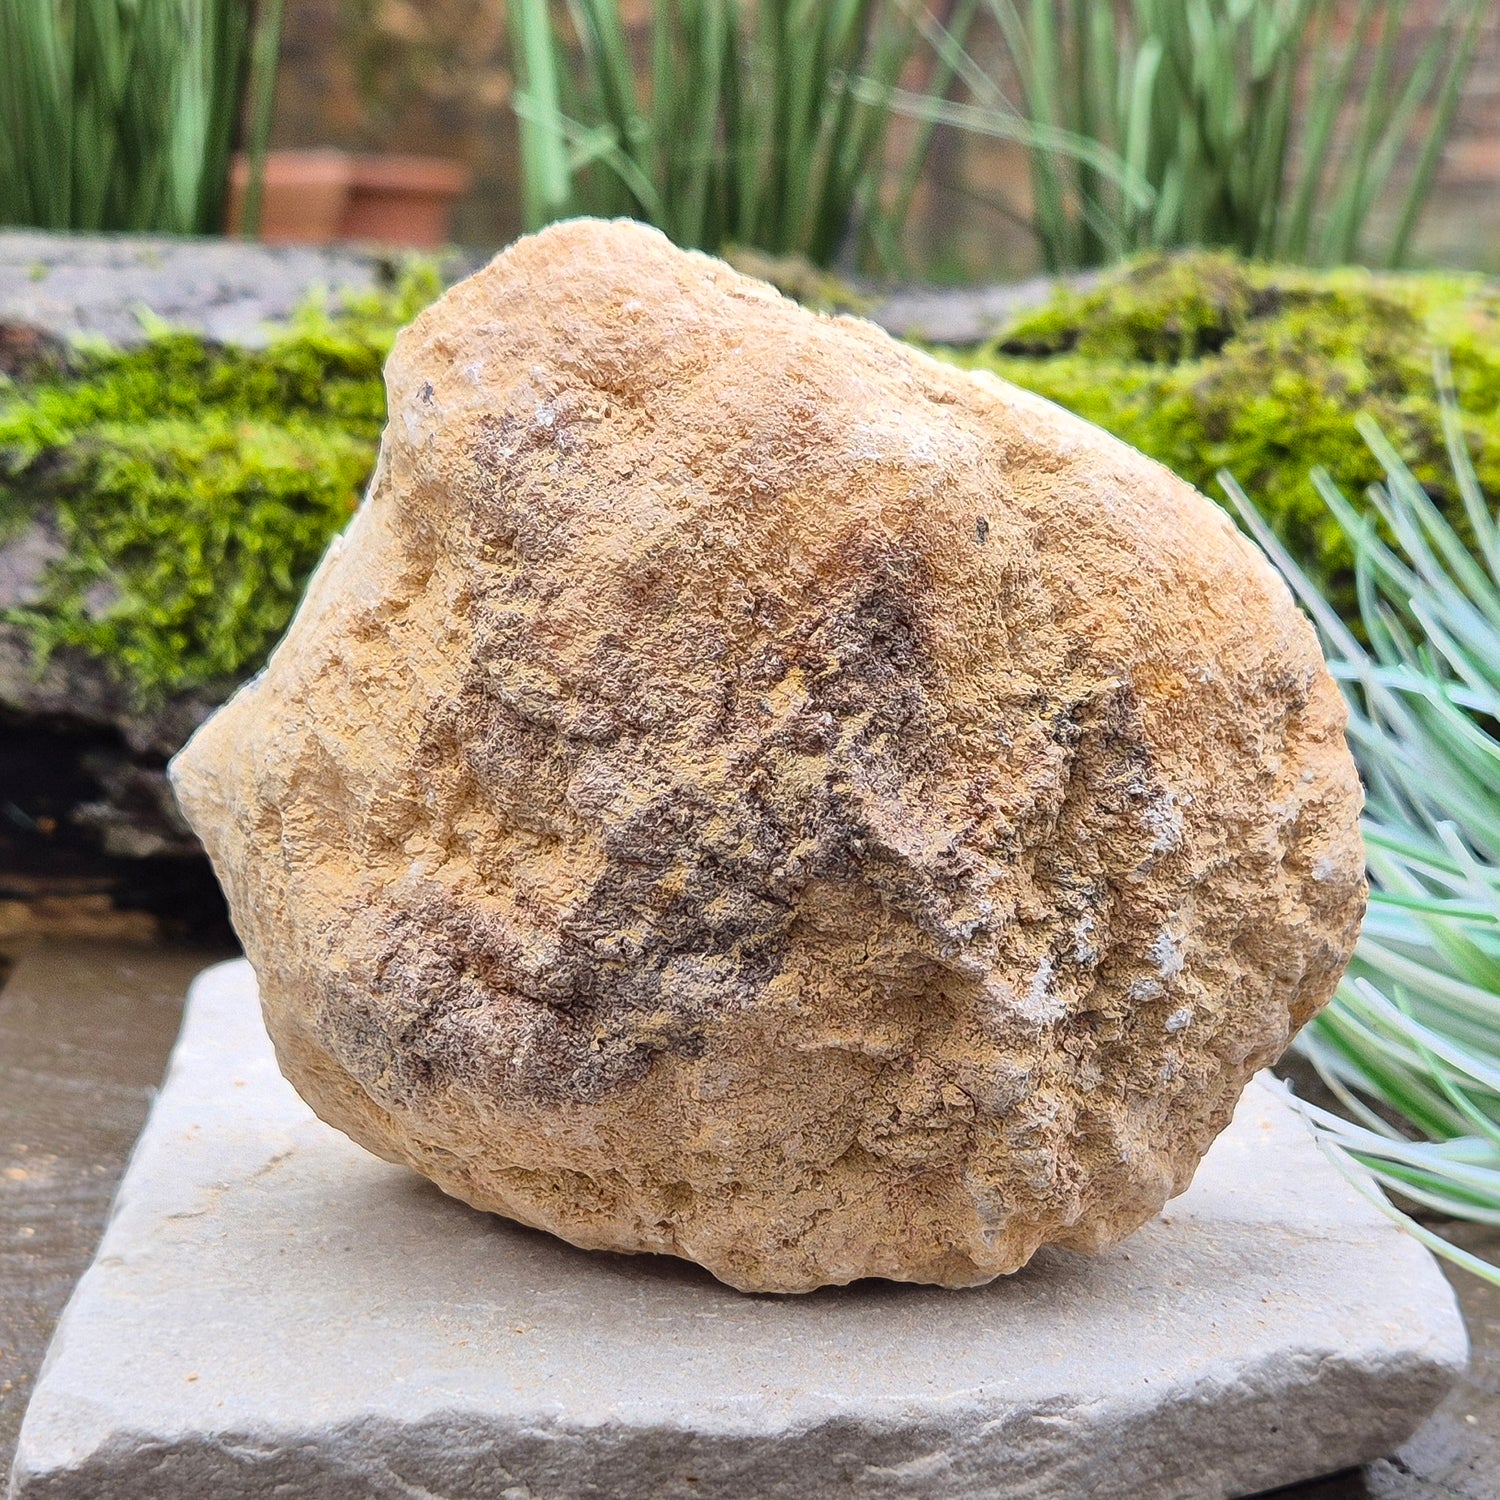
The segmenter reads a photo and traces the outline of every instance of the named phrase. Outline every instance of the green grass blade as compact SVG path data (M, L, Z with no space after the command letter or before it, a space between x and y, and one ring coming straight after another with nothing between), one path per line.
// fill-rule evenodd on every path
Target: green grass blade
M249 173L242 214L242 234L247 238L257 238L260 229L265 170L274 106L276 80L284 13L284 0L262 0L256 17L251 52L251 69L248 87L249 123L246 141Z
M527 228L534 229L572 210L572 188L563 123L559 55L546 0L509 0L512 37L516 39L516 112L518 117L523 189L523 211Z

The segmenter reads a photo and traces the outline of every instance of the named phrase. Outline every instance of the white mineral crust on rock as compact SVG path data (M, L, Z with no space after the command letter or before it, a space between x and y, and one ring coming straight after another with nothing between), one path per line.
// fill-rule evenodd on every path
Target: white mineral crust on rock
M370 497L324 562L270 667L205 726L173 765L179 797L223 879L284 1071L319 1115L383 1157L413 1166L459 1198L590 1247L679 1254L743 1289L795 1292L868 1275L967 1286L1019 1268L1044 1243L1091 1251L1116 1243L1183 1190L1248 1080L1328 998L1352 948L1364 900L1357 778L1343 738L1344 710L1309 627L1272 570L1213 505L1155 463L1032 394L934 362L859 320L821 318L635 224L574 221L521 241L425 311L399 339L387 369L390 417Z

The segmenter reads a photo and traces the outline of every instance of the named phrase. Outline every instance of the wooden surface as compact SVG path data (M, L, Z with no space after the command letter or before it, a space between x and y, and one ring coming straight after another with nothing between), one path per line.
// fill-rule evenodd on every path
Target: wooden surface
M77 942L37 944L21 955L0 995L0 1475L7 1470L26 1399L58 1314L94 1251L118 1179L163 1071L190 976L222 953ZM1500 1291L1460 1272L1452 1273L1475 1346L1469 1375L1403 1452L1367 1469L1278 1492L1295 1500L1500 1500ZM1474 1251L1500 1259L1500 1231L1448 1225L1445 1231Z

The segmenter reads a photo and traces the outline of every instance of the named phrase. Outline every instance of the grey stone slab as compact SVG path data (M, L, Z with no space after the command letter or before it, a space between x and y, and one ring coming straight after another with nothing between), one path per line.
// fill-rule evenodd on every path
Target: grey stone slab
M16 229L0 233L0 322L24 325L65 341L88 334L125 347L143 341L152 315L220 342L263 343L268 322L284 320L315 287L330 292L367 290L378 281L382 259L374 253L353 248L269 247L235 240L105 235L66 235Z
M896 337L930 343L960 346L978 344L991 337L1015 317L1044 305L1057 289L1058 281L1038 276L1019 283L957 288L913 286L896 288L875 300L869 316Z
M977 345L993 337L1018 316L1044 306L1060 288L1085 292L1099 280L1097 272L1086 272L1058 278L1041 276L1014 283L965 287L903 286L873 296L869 316L894 336L929 343L959 346Z
M351 244L326 247L268 246L230 239L116 235L74 235L32 230L0 230L0 325L22 326L64 343L88 334L125 347L142 342L150 326L149 314L219 342L261 345L270 325L283 321L312 292L364 291L390 275L391 253ZM1019 314L1044 304L1059 285L1086 288L1098 279L1095 272L1061 278L1037 277L1015 283L962 287L909 286L856 288L868 294L872 318L898 337L960 345L980 343ZM478 267L487 256L467 251L447 251L441 259L444 278L451 281Z
M1397 1448L1441 1397L1465 1361L1466 1340L1452 1294L1431 1258L1368 1205L1326 1163L1274 1083L1258 1079L1187 1193L1124 1245L1099 1259L1046 1251L1019 1275L967 1292L871 1283L796 1298L744 1297L678 1261L590 1254L462 1207L413 1175L375 1160L313 1118L276 1072L246 966L211 969L196 983L170 1073L133 1158L98 1256L66 1310L23 1425L12 1482L14 1499L227 1500L283 1494L318 1500L557 1500L578 1496L814 1500L818 1497L1131 1497L1142 1500L1237 1496L1366 1461Z

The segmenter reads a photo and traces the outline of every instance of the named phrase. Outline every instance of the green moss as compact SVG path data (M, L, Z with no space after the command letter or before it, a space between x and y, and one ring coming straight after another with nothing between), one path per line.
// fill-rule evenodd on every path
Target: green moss
M1324 273L1244 264L1221 254L1151 258L1112 275L1085 292L1062 292L1045 308L1023 317L978 353L949 351L948 358L985 368L1062 404L1150 454L1215 498L1219 470L1234 474L1341 609L1355 613L1348 540L1330 520L1307 476L1323 465L1352 498L1360 499L1382 471L1354 428L1354 415L1365 411L1386 431L1462 532L1468 530L1444 455L1433 359L1438 350L1448 351L1475 461L1488 494L1500 497L1500 286L1473 278L1444 275L1381 277L1355 270Z
M435 270L417 265L392 289L351 298L332 313L310 304L263 350L217 347L185 333L164 331L133 352L96 350L80 355L66 373L0 390L0 536L44 511L65 545L32 606L0 616L29 633L39 664L65 646L108 660L143 706L176 692L219 692L256 669L285 627L325 544L347 523L371 471L386 409L381 369L397 330L440 290Z

